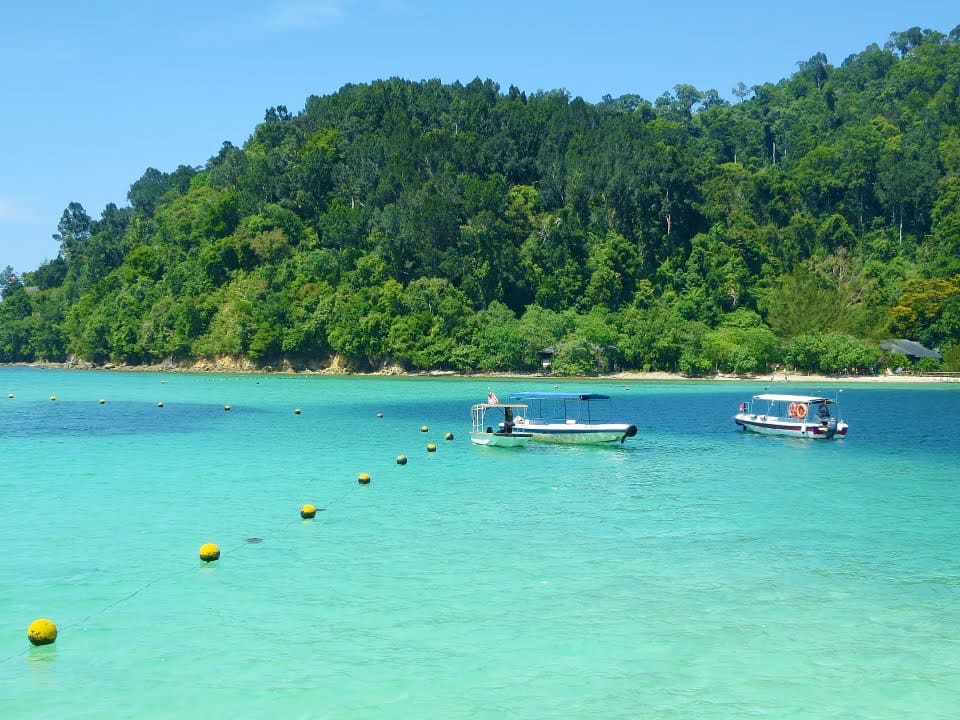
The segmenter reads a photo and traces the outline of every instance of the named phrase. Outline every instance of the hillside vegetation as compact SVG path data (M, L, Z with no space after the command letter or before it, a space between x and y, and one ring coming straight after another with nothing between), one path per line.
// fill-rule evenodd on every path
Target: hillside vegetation
M591 104L560 90L530 94L477 79L467 84L392 79L345 86L331 96L309 97L300 113L271 107L242 148L226 142L202 168L182 166L169 173L149 169L129 187L128 207L106 206L97 220L71 202L57 228L60 256L14 278L9 266L0 279L0 361L64 361L68 356L96 363L152 364L228 356L270 366L325 367L332 359L361 372L395 364L408 370L527 371L539 369L543 350L550 348L554 372L572 374L621 369L681 371L690 374L762 371L776 362L820 373L883 363L878 340L903 336L943 350L948 367L960 364L960 25L948 35L915 27L833 65L819 52L781 82L733 89L737 102L682 84L654 101L628 95Z

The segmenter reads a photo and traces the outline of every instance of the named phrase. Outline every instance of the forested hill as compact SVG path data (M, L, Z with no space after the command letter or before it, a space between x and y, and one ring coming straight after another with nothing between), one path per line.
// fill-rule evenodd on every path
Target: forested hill
M149 169L130 186L128 207L107 206L95 220L77 203L69 204L58 227L61 255L31 272L0 276L0 361L80 360L134 364L230 356L269 366L322 367L334 357L356 371L396 364L410 370L535 371L548 347L557 373L585 373L617 369L760 372L774 362L822 372L882 362L878 340L903 336L943 350L948 364L960 361L960 28L949 34L913 28L833 65L819 52L781 82L734 89L735 103L685 84L651 102L638 96L608 97L594 105L560 90L530 93L478 79L466 84L394 79L345 86L331 96L309 97L300 113L272 107L242 148L226 142L203 168L180 167L170 174Z

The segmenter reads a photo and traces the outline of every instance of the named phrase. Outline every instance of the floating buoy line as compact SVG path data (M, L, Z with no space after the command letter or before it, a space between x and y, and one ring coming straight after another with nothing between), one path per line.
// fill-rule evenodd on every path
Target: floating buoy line
M164 578L186 572L195 571L197 566L193 565L158 574L133 591L98 610L92 612L80 619L60 626L54 620L44 617L33 620L27 628L26 634L29 644L22 650L4 658L0 658L0 663L24 655L33 647L54 644L57 638L63 631L82 626L92 619L128 602ZM204 543L200 549L200 559L206 564L216 561L221 557L219 547L213 543ZM248 544L259 544L264 540L258 537L247 538L226 553L233 554Z
M179 573L195 571L197 566L191 565L158 574L131 592L78 620L59 626L54 619L40 617L32 621L25 630L29 644L20 651L4 658L0 658L0 663L30 652L31 648L54 644L64 629L69 630L85 624L94 618L104 614L128 602L148 589L162 579ZM223 555L228 557L235 554L246 545L254 545L263 543L263 537L248 537L224 553L216 543L206 542L200 546L198 554L203 567L218 563ZM305 503L299 508L300 522L313 521L317 513L326 511L327 507L318 507L311 503ZM372 476L366 472L360 472L357 476L358 483L362 488L372 484ZM408 458L402 454L396 456L396 464L400 466L406 465ZM431 453L436 452L436 444L431 442L427 446L427 451ZM453 440L453 433L448 432L444 436L446 440ZM348 491L344 485L344 492L336 500L343 499ZM429 431L428 426L424 425L419 429L424 433ZM161 401L156 403L156 407L163 408L165 404ZM229 405L223 405L224 410L229 411L233 408ZM56 401L56 395L50 395L50 401ZM14 395L11 391L7 397L12 400ZM296 408L294 412L299 415L302 409ZM103 405L106 400L100 399L99 404ZM382 413L377 412L377 417L383 417Z
M78 620L58 626L55 620L43 616L34 620L26 628L26 636L29 642L23 649L9 656L0 659L0 663L26 654L31 648L54 644L61 633L65 630L81 627L94 618L102 615L128 602L148 589L162 579L185 572L191 572L197 569L196 564L158 574L131 592ZM247 545L258 545L264 542L263 537L248 537L224 553L216 543L206 542L199 547L198 556L204 567L218 563L222 557L232 556ZM310 503L304 503L299 510L301 522L313 520L317 513L326 511L327 507L318 507ZM361 485L369 484L371 477L368 473L361 473L357 476ZM346 490L340 497L346 496Z

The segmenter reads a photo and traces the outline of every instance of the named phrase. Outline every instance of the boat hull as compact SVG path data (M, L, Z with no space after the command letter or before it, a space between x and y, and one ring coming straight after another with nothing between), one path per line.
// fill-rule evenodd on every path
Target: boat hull
M471 441L475 444L483 446L500 447L520 447L525 445L533 436L529 433L521 433L517 432L509 433L501 433L471 432Z
M593 444L617 442L621 443L628 437L633 437L637 431L636 426L627 424L543 423L536 423L526 422L522 425L524 432L532 434L533 441L563 444Z
M792 418L785 418L766 416L744 413L738 413L734 418L735 423L746 431L767 435L773 435L825 440L842 438L846 436L848 428L848 424L840 421L832 427L828 424L814 422L808 423Z

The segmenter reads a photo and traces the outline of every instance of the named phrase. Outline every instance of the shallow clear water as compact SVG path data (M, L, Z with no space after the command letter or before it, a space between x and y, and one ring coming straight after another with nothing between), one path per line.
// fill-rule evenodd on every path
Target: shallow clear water
M817 442L757 436L737 430L731 419L739 402L764 389L755 383L560 381L117 373L0 368L0 703L4 718L746 718L954 718L960 683L960 385L776 385L782 391L837 393L851 430L844 441ZM637 423L639 434L622 446L482 448L469 443L469 409L492 386L500 394L555 386L613 394L617 417ZM26 627L38 616L55 620L61 632L55 645L35 648L26 641ZM220 545L221 560L205 565L197 555L205 541ZM299 518L304 502L324 509L312 521ZM360 472L372 475L369 487L356 483Z

